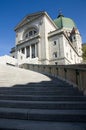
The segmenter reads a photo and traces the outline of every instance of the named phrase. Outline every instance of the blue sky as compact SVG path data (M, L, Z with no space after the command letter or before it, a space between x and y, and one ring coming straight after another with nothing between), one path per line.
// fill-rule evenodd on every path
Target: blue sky
M52 19L55 19L58 15L58 10L61 9L65 17L69 17L73 19L75 22L80 32L82 37L82 41L85 42L86 42L86 0L0 0L0 56L2 55L9 54L11 48L15 46L15 36L14 27L28 14L29 14L40 11L47 11L47 12Z

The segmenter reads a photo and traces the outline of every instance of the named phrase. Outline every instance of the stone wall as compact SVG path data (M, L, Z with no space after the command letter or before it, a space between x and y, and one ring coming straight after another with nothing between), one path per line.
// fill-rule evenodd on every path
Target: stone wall
M71 83L79 87L79 89L84 91L85 95L86 93L86 64L68 65L57 65L59 66L55 65L38 65L34 64L36 65L32 64L24 64L19 67L31 70L45 74L50 75L57 77L57 76L69 82L70 83Z
M8 55L3 55L5 56L1 56L0 59L0 64L6 64L14 66L16 66L17 62L17 59L14 58Z

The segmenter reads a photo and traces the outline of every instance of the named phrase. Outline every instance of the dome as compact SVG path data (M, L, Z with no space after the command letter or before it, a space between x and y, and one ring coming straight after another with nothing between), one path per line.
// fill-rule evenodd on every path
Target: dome
M72 19L70 18L65 17L61 14L57 17L58 18L54 20L54 22L56 25L56 26L60 28L60 29L64 27L65 28L73 29L73 27L77 28L76 25Z

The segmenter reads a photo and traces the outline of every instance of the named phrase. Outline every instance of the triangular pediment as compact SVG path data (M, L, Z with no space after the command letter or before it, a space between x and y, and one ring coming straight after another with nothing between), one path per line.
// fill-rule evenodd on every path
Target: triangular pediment
M39 17L40 17L46 13L44 12L37 12L39 13L34 13L26 16L15 28L15 31L19 28L28 23L29 22L33 21L33 20L38 18Z

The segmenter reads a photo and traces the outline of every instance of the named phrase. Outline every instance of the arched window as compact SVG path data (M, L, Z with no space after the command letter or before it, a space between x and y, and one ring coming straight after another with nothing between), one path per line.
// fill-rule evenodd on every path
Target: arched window
M38 32L36 28L32 27L33 28L28 28L24 33L23 38L26 39L33 36L37 34Z

